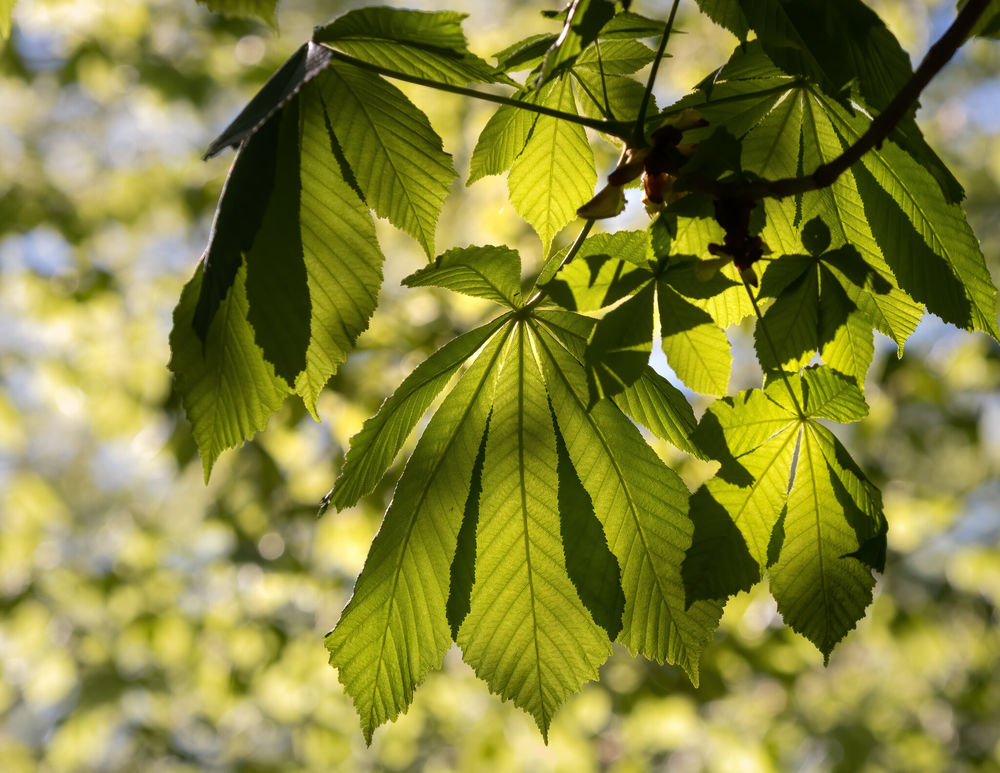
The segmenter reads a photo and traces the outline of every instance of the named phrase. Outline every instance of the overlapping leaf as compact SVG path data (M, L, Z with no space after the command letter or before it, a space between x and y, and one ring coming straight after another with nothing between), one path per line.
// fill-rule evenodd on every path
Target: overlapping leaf
M597 178L592 150L582 126L548 116L543 115L538 117L523 150L514 161L508 177L510 199L516 210L537 232L543 243L543 251L547 252L555 235L575 217L577 208L592 196ZM539 103L564 112L577 113L569 79L563 78L549 85L541 96Z
M410 287L434 285L476 297L484 298L512 308L518 307L521 302L520 277L520 260L517 252L507 247L488 246L482 247L455 248L437 257L432 265L426 267L404 279L403 283Z
M352 10L328 24L315 30L312 40L332 45L354 57L393 71L458 85L470 82L492 82L497 79L494 69L484 61L469 52L461 24L466 14L445 11L430 12L384 7L370 7Z
M704 416L697 432L701 445L723 463L718 474L691 496L691 513L696 530L682 570L690 601L724 597L753 586L767 567L773 593L786 623L807 637L828 657L833 647L854 626L870 602L874 580L870 570L882 570L886 526L877 489L863 475L834 436L814 420L820 417L855 422L868 412L858 388L828 368L811 368L785 382L777 380L763 390L754 390L716 402ZM796 405L803 407L804 416L798 417ZM786 388L790 386L795 396L794 403Z
M556 708L586 680L596 678L598 666L610 655L611 647L606 631L595 623L568 576L562 545L558 499L552 496L559 484L555 433L545 391L524 324L518 324L499 376L483 469L474 584L471 592L470 609L456 637L465 659L490 687L533 715L545 738Z

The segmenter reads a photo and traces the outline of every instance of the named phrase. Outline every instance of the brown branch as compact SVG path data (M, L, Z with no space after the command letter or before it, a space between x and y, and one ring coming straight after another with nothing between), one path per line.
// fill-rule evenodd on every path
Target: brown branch
M880 147L906 115L927 85L951 59L964 42L978 20L990 4L991 0L969 0L949 28L929 50L918 68L885 109L873 120L864 134L835 159L818 167L808 176L746 182L728 183L708 178L693 176L683 178L686 187L692 190L709 194L716 198L745 199L781 198L827 187L870 150Z

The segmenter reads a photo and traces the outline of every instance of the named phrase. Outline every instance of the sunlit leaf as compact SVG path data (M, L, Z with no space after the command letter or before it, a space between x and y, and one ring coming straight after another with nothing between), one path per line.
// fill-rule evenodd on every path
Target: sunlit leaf
M457 635L464 658L490 687L533 715L545 738L555 709L584 682L597 677L597 668L611 653L610 640L584 607L568 575L563 554L558 503L553 494L558 488L556 441L546 394L523 323L515 331L498 380L482 476L482 492L476 543L476 577L471 594L470 609Z
M521 302L520 277L520 259L517 252L507 247L485 246L453 249L437 257L434 263L405 278L403 284L410 287L425 286L438 286L476 297L484 298L512 308L518 307Z
M346 65L332 64L316 82L329 111L330 125L368 203L377 213L416 238L429 256L434 253L434 234L439 213L455 176L450 156L442 150L441 141L424 115L395 87L376 75Z
M582 126L545 115L537 117L534 128L521 153L514 161L508 177L510 199L516 210L534 229L542 240L543 252L547 253L555 235L576 216L576 209L592 196L597 178L592 150ZM548 107L575 114L576 110L569 79L564 78L550 85L541 97L540 103Z
M370 741L375 728L407 709L416 687L431 668L439 667L452 638L446 608L449 593L451 566L474 466L492 401L499 357L507 336L500 335L487 346L433 416L408 462L349 602L337 625L325 638L332 665L338 669L340 681L355 704L366 740Z

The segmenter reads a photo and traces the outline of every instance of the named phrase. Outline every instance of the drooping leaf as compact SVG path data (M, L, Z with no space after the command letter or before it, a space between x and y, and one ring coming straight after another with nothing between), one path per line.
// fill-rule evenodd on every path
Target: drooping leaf
M430 257L434 251L434 233L438 216L455 175L450 156L442 150L441 140L433 130L425 115L408 100L403 93L377 75L346 65L332 64L317 81L325 104L329 107L329 122L368 204L379 214L415 238Z
M241 17L256 17L263 20L272 27L276 27L276 21L275 12L278 0L198 0L198 2L206 6L212 11L226 16Z
M517 252L509 248L489 245L481 247L473 246L449 250L436 258L433 264L421 269L402 280L403 284L410 287L425 286L438 286L476 297L484 298L512 308L518 307L521 303L520 276L520 258Z
M204 342L195 333L193 320L204 272L200 265L193 278L185 287L174 313L173 328L170 337L171 355L170 368L201 455L206 481L219 454L225 449L238 446L262 429L289 393L288 387L264 358L254 339L253 331L247 321L246 268L240 268L208 329Z
M377 413L365 422L360 432L353 437L340 474L330 495L330 502L339 509L350 507L372 490L384 474L415 425L433 400L460 366L479 349L504 321L503 317L459 336L433 354L410 373L393 394L385 400Z
M611 401L600 401L588 412L588 394L584 370L547 331L537 337L546 383L570 459L592 501L596 517L601 521L611 550L620 563L626 604L619 640L632 650L662 663L666 661L680 665L697 684L699 657L721 615L721 608L713 602L699 602L686 609L680 566L694 529L686 514L688 492L678 477L661 462L636 429Z
M516 210L537 232L543 243L543 252L547 253L555 235L576 216L576 209L592 196L597 178L592 150L581 125L542 115L537 118L534 128L521 153L514 161L508 177L510 199ZM552 83L541 95L540 104L569 113L577 113L568 77Z
M452 639L446 608L450 585L450 572L474 465L492 402L499 358L507 337L499 334L487 346L433 416L408 462L349 602L338 623L326 639L331 665L338 669L340 681L355 704L366 740L370 743L375 728L407 709L416 687L430 669L439 666Z
M310 41L299 48L265 84L250 102L230 124L211 144L205 154L205 158L213 157L226 147L237 147L263 127L276 113L296 96L304 85L325 69L331 61L330 51L322 46Z
M556 441L546 394L524 324L516 326L498 381L482 476L482 494L476 544L476 578L471 593L470 609L456 637L465 659L492 689L532 714L545 738L553 715L558 706L584 682L597 677L597 668L611 653L610 640L583 605L567 573L562 546L557 496L558 480Z
M299 181L301 188L298 218L312 313L310 322L311 338L306 355L306 366L294 386L309 411L315 416L315 402L320 392L354 346L359 335L366 329L377 304L378 291L381 285L383 256L379 247L371 214L343 173L334 145L335 138L328 130L327 108L318 89L311 85L301 93Z
M352 10L328 24L315 30L312 40L332 45L358 59L399 72L442 82L460 85L470 82L492 82L496 80L494 68L469 52L461 24L466 14L448 11L431 12L385 7L370 7Z
M252 245L245 255L247 270L246 288L248 303L248 321L254 331L256 341L268 361L274 365L276 373L292 387L306 366L306 354L310 344L311 300L299 219L300 208L299 141L299 100L294 98L275 118L279 120L279 132L274 182L266 209Z

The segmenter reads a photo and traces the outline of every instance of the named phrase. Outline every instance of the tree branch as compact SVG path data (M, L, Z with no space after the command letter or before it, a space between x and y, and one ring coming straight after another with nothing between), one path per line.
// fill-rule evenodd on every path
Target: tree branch
M880 147L906 115L927 85L951 59L964 42L978 20L992 0L969 0L949 28L929 50L918 68L885 109L871 123L862 136L833 160L818 167L808 176L746 182L728 183L696 176L684 177L684 184L691 190L707 193L716 198L756 200L766 198L780 198L828 187L868 151Z
M648 78L632 133L630 145L634 147L642 146L645 142L645 117L660 63L665 54L666 46L671 34L675 17L679 4L679 0L674 0L670 12L667 22L660 40L659 46Z
M514 98L432 80L385 68L350 56L334 49L330 49L333 59L387 77L435 89L495 103L510 106L584 126L625 140L633 129L631 122L595 119L568 113Z

